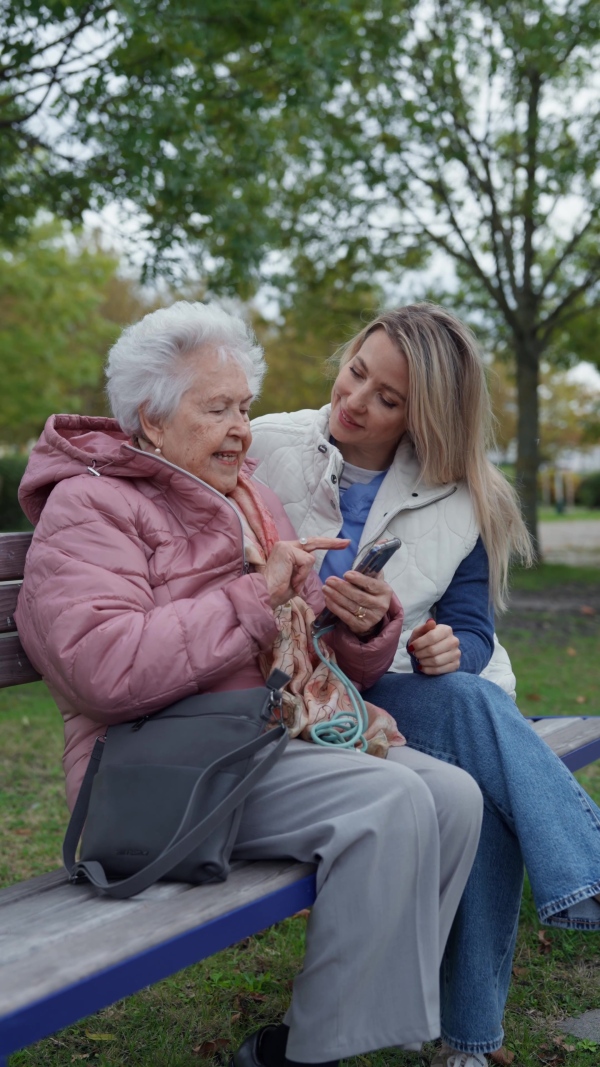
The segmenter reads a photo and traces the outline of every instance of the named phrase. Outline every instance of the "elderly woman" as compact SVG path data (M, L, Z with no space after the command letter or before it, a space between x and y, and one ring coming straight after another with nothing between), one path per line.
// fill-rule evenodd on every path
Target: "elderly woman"
M96 736L105 725L140 718L192 693L260 686L290 621L289 600L309 618L324 606L311 552L345 546L346 542L324 537L300 543L273 493L254 483L245 458L251 440L248 411L263 374L262 356L242 322L216 307L178 303L127 329L111 351L108 366L108 393L116 419L53 416L34 450L21 489L21 504L36 527L17 613L19 629L27 653L47 683L66 721L64 764L69 805L73 806ZM296 981L286 1021L253 1034L233 1057L236 1065L332 1062L382 1046L415 1047L439 1034L438 965L478 842L482 799L472 779L462 771L395 746L384 761L356 751L334 751L297 739L246 801L234 855L246 858L293 857L318 864L318 895L309 923L304 970ZM349 581L330 644L339 664L360 686L369 686L390 666L401 630L401 608L382 578Z

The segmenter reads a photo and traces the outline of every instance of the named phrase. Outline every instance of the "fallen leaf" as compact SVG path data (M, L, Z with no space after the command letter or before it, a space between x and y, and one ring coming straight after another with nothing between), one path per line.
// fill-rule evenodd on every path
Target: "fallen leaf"
M566 654L569 656L574 657L577 655L577 651L575 648L569 647L566 650Z
M572 1044L567 1044L565 1037L557 1034L554 1038L554 1044L560 1048L568 1052L574 1051L576 1050L576 1046Z
M85 1033L86 1037L91 1040L96 1041L110 1042L116 1040L115 1035L107 1033L98 1032L94 1033L86 1030Z
M85 1060L89 1059L90 1055L89 1053L74 1053L71 1058L72 1062Z
M578 695L575 699L576 703L581 704L582 704L586 703L587 699L587 697L582 695Z
M503 1046L495 1052L490 1053L490 1059L492 1063L499 1065L499 1067L508 1067L514 1059L515 1054L511 1051L508 1050Z
M596 614L596 612L594 608L588 605L582 605L580 608L580 613L587 616L592 616Z
M13 831L15 835L22 836L29 836L33 833L31 829L23 828L18 828Z
M28 727L30 726L30 721L28 717L29 716L23 716L21 720L23 726Z
M294 918L308 918L312 910L308 908L305 908L295 913Z
M192 1048L192 1052L204 1058L212 1057L222 1049L228 1048L230 1043L228 1039L224 1038L220 1038L206 1041L199 1045Z
M517 977L527 977L529 973L528 968L515 966L512 970L513 975Z
M537 935L540 946L540 952L545 955L550 953L552 949L552 941L546 935L545 930L539 930Z
M526 699L534 702L538 702L542 699L540 694L536 693L530 693L526 694Z
M246 999L252 1001L256 1003L265 1003L268 999L267 995L258 993L244 993L243 996Z
M241 1012L236 1012L230 1016L230 1021L232 1023L238 1022L241 1017Z

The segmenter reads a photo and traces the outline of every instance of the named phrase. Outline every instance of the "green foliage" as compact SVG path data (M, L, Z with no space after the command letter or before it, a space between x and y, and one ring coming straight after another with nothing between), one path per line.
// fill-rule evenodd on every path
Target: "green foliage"
M65 232L55 222L36 226L27 236L18 239L10 249L0 249L0 365L2 369L2 390L0 394L0 423L3 444L21 445L39 434L48 415L58 411L69 412L83 409L94 415L102 403L99 392L103 360L108 347L119 331L103 314L108 288L118 266L115 258Z
M553 461L564 449L574 449L600 441L600 392L584 383L571 380L568 374L545 359L540 364L539 410L539 455L544 462ZM504 360L496 359L488 368L488 384L495 420L495 438L498 449L506 454L516 439L518 411L515 375Z
M305 257L297 265L293 292L284 303L281 316L275 324L256 316L254 326L265 350L268 369L263 394L253 407L252 414L320 406L329 400L335 369L328 359L372 318L382 301L382 294L374 285L360 284L354 276L354 264L346 257L333 268L319 270L317 266Z
M0 219L9 235L41 204L77 220L85 206L117 201L139 206L163 269L180 267L172 247L183 239L212 256L214 282L247 295L267 250L278 244L288 224L276 202L275 190L292 188L314 134L314 120L376 40L382 46L389 36L389 21L397 7L397 0L347 0L333 5L311 0L299 5L293 0L171 0L167 6L146 0L118 0L108 6L100 0L74 0L69 6L50 0L9 0L0 10L4 91L0 112L7 152L0 173Z
M565 365L595 352L600 296L600 95L596 74L600 50L600 21L595 0L509 4L495 0L348 0L326 4L318 0L173 0L168 5L144 0L74 2L11 0L0 9L4 92L0 106L5 151L0 164L0 237L13 239L39 204L76 219L86 205L136 205L152 250L146 269L183 274L194 256L213 288L249 296L262 280L289 294L307 262L321 275L340 270L351 291L395 283L408 295L406 272L420 268L434 252L455 264L446 297L516 362L519 411L517 480L530 526L535 531L538 413L536 389L541 355ZM301 339L302 361L313 346ZM312 368L302 388L313 387Z
M588 508L600 508L600 472L595 472L583 478L578 488L577 495L577 502Z
M24 473L28 457L23 455L16 454L0 457L0 531L8 532L32 529L31 525L26 518L19 505L17 495L19 485Z

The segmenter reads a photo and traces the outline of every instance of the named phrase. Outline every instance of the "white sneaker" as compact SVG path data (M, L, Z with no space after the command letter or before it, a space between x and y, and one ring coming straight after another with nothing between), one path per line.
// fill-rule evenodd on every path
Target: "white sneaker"
M488 1067L488 1060L483 1054L462 1052L453 1049L443 1043L441 1047L436 1053L431 1063L431 1067Z

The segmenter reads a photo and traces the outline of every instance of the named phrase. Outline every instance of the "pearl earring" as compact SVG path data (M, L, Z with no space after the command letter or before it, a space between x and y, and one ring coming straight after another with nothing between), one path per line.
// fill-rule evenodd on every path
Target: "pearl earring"
M155 447L154 451L155 451L156 454L161 454L162 451L160 447Z

